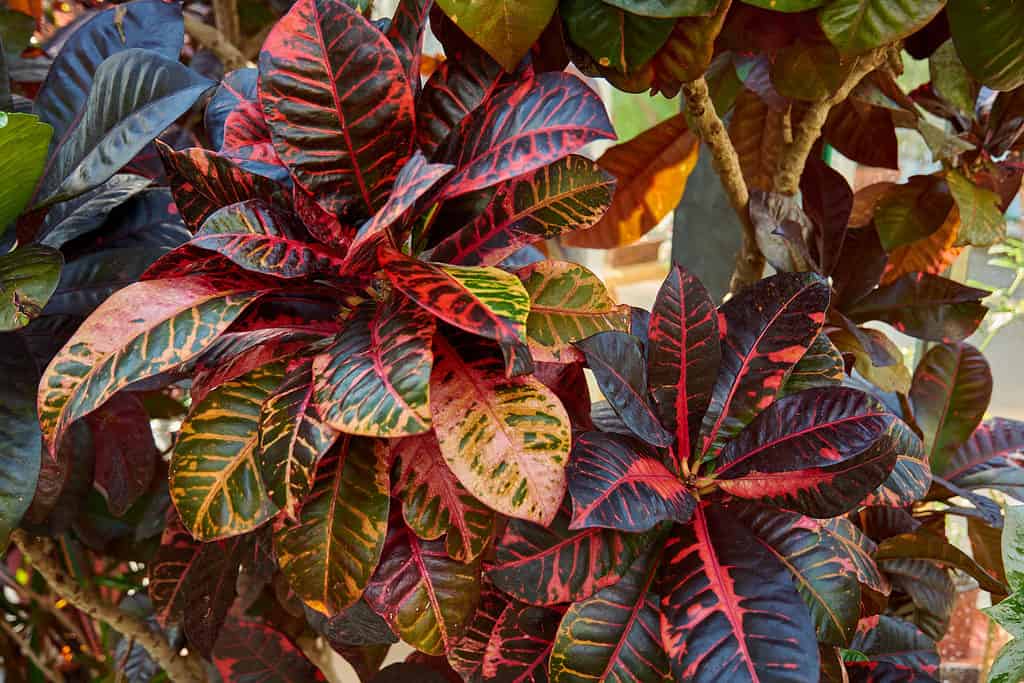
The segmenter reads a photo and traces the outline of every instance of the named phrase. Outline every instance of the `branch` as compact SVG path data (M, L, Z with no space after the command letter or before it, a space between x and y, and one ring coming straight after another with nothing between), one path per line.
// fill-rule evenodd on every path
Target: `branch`
M239 41L241 37L237 0L213 0L212 5L214 17L214 24L229 43L236 45Z
M24 656L28 658L43 675L46 680L52 683L61 683L64 679L60 674L48 667L42 659L41 655L34 650L28 639L14 630L13 626L6 621L6 619L0 618L0 627L11 639L18 647Z
M710 99L705 78L701 78L683 85L682 91L686 100L686 106L697 134L711 151L713 166L731 203L743 226L743 240L731 282L731 289L734 293L743 287L759 280L762 276L765 260L757 244L755 228L749 215L749 194L736 151L729 136Z
M22 530L16 530L10 537L55 592L92 618L103 621L123 636L132 639L144 648L173 681L188 683L205 683L205 676L198 662L191 656L181 656L159 633L153 632L145 622L109 604L68 576L54 558L54 544L50 539L38 537L32 539Z
M227 71L245 67L248 61L239 49L222 33L216 28L204 23L193 15L185 12L184 17L185 29L189 36L199 45L213 52L220 60Z
M821 134L823 127L832 108L846 99L855 87L869 74L886 61L889 51L887 45L860 56L855 59L850 72L835 93L813 103L803 116L794 132L792 142L783 147L774 181L775 192L792 195L796 193L799 187L799 180L811 150Z

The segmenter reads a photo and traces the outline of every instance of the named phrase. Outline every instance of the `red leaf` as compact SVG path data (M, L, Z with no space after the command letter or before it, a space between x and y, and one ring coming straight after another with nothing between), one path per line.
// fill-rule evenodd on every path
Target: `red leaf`
M548 679L548 661L561 615L560 611L513 602L506 607L497 621L485 651L482 672L484 681L497 680L510 683L545 683Z
M474 45L474 49L469 49L457 58L451 56L440 65L424 86L417 103L417 142L425 154L431 156L455 127L491 95L500 82L503 70L487 53Z
M303 683L325 681L323 674L308 660L300 649L282 634L261 623L245 620L232 621L225 630L214 652L213 661L218 672L225 681L251 680L256 681L274 681L278 683Z
M87 418L92 433L95 458L94 484L107 501L111 513L120 518L147 491L154 475L158 454L148 416L140 400L133 394L123 392L116 395L107 403Z
M163 626L178 622L184 613L184 595L182 588L189 574L193 569L202 547L184 528L176 512L172 510L162 535L160 545L148 567L148 575L149 581L148 592L153 604L156 617Z
M995 418L978 426L965 443L961 445L950 459L949 468L940 475L954 482L961 478L975 476L987 469L999 467L1014 467L1006 457L1024 451L1024 422L1000 418Z
M494 632L497 621L511 601L509 597L497 588L485 577L483 582L479 604L465 631L448 654L447 658L450 665L466 680L471 680L480 675L487 646L491 636Z
M295 182L311 194L324 208L340 217L371 216L385 203L399 168L412 153L414 128L412 91L400 58L386 37L348 3L331 0L298 0L272 30L260 54L260 97L278 156L288 165Z

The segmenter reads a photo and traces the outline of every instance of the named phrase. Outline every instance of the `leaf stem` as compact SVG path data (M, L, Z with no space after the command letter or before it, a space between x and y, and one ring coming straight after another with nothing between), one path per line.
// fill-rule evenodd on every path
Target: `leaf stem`
M185 29L189 36L200 46L209 50L220 59L224 66L226 71L230 71L244 67L249 63L247 59L231 40L223 33L213 26L206 24L196 17L186 12L184 16Z
M738 255L730 287L734 293L743 287L760 279L766 261L757 244L755 228L749 214L749 193L735 148L710 98L706 81L702 77L681 86L688 112L696 133L712 153L712 164L743 227L743 240L741 249Z
M206 679L200 664L191 656L181 656L159 633L153 632L145 622L105 602L91 591L80 585L67 575L54 558L54 542L48 538L31 537L22 530L17 530L11 534L12 540L47 582L53 591L90 617L103 621L123 636L132 639L143 647L172 680L187 683L204 683Z

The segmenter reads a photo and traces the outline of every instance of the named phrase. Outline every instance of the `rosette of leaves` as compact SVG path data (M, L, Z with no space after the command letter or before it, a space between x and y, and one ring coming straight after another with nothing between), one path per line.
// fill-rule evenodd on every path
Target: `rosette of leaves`
M574 75L537 70L529 60L509 73L471 44L421 85L419 61L429 2L401 2L393 21L374 24L343 1L305 0L292 6L266 39L257 68L228 74L204 112L207 130L217 149L175 149L157 142L178 211L191 233L190 240L158 259L140 279L99 305L44 371L38 403L45 446L52 454L65 433L134 390L190 380L191 407L170 454L169 477L174 513L150 570L150 591L160 623L182 623L190 647L209 657L235 595L238 572L264 587L272 575L292 601L333 620L365 606L385 628L431 656L446 653L468 624L480 593L481 561L506 517L547 525L555 518L564 494L571 439L562 368L582 357L573 343L600 331L629 329L630 311L614 303L593 273L571 263L539 260L532 243L593 224L610 204L612 177L574 150L613 133L599 97Z
M448 659L466 679L571 680L812 680L818 677L820 648L849 647L861 616L862 583L882 591L880 576L862 532L840 516L876 500L891 486L921 497L928 487L920 440L900 418L869 394L843 385L843 361L823 333L830 292L826 281L814 274L779 274L747 289L717 308L696 279L677 266L662 286L647 325L637 325L632 332L604 331L577 343L606 398L576 438L568 469L568 495L556 521L545 529L522 519L509 522L488 569L496 590L484 595L467 634ZM904 482L896 469L900 459L913 460L924 473L924 481Z

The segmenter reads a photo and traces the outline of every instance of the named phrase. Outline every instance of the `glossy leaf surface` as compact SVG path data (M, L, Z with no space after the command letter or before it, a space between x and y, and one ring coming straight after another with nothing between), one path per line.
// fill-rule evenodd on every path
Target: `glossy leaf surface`
M511 0L498 0L485 6L470 0L438 0L437 4L453 19L466 34L482 47L508 72L513 72L521 59L541 34L551 18L558 4L556 0L534 0L524 3L518 3Z
M279 681L283 683L298 683L302 681L325 681L324 675L305 657L302 650L281 633L259 622L238 620L229 623L213 652L213 662L219 674L226 680L252 680Z
M828 4L819 14L820 25L833 44L847 55L855 55L905 37L926 25L944 6L943 0L841 0Z
M998 90L1011 90L1024 84L1024 42L1018 31L1007 31L1006 27L1020 25L1024 18L1024 9L1016 2L1002 2L982 5L976 0L955 0L949 4L948 13L952 37L958 55L971 74L988 87Z
M0 547L6 549L10 534L18 525L32 502L40 472L42 442L33 399L39 377L39 372L28 345L20 335L0 334L0 341L5 349L0 366L5 380L0 389L0 460L4 476L0 477Z
M6 112L0 119L0 172L7 179L0 193L0 235L16 219L26 207L31 198L47 160L47 152L53 132L51 128L32 115Z
M9 332L23 327L41 315L45 306L57 288L64 259L58 250L42 245L28 245L5 254L0 254L0 332Z
M136 501L147 492L155 474L157 460L160 456L153 438L149 417L140 399L130 393L121 393L87 417L92 434L92 440L95 456L94 485L104 497L111 513L118 517L123 516Z

